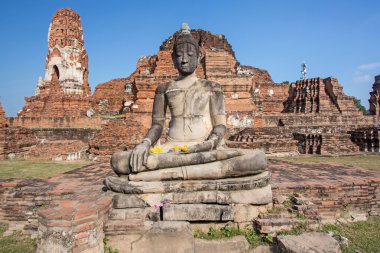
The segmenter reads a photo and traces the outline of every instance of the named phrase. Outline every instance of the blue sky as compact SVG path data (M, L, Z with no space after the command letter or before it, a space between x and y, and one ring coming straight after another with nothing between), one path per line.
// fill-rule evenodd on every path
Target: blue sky
M346 94L358 97L366 107L375 75L380 75L380 52L379 48L380 34L380 0L354 1L323 0L315 1L308 0L298 1L194 1L127 1L123 0L105 1L84 0L70 1L57 0L11 1L0 1L0 26L1 30L0 51L0 99L8 116L15 116L24 104L24 97L34 95L38 77L44 75L44 67L47 50L47 36L49 24L54 13L58 8L69 7L81 14L86 47L89 58L89 80L93 92L97 84L116 78L129 76L136 67L137 59L142 55L151 55L156 54L162 42L180 28L181 22L188 22L193 29L198 28L225 35L241 64L254 66L268 70L275 82L294 81L300 78L300 65L304 60L308 65L308 77L337 77L343 87Z

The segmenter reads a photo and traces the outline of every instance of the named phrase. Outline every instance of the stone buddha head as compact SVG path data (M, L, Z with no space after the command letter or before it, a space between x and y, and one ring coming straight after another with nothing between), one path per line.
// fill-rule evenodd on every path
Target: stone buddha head
M199 61L200 52L198 43L192 36L189 29L188 25L185 23L182 25L181 32L174 43L172 56L173 62L176 68L182 76L187 76L193 73L196 69L197 65Z

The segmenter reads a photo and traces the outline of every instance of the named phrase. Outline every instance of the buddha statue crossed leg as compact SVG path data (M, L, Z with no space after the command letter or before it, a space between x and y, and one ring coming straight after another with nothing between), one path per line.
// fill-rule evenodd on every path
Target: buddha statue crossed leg
M260 150L251 150L229 149L223 147L223 140L226 130L226 117L224 105L224 96L221 86L214 82L197 78L195 71L200 58L200 52L198 43L192 36L187 26L183 25L181 32L174 43L172 58L175 66L179 72L179 76L175 81L159 85L155 92L152 120L152 124L145 138L133 150L115 153L111 159L111 167L119 176L128 177L128 181L151 181L216 179L254 175L267 170L267 163L265 154ZM165 123L166 108L169 108L171 115L167 140L162 146L163 153L155 154L148 151L154 146L161 136ZM115 191L120 191L120 184L125 184L125 180L121 181L114 177L108 177L105 182L107 187ZM173 147L186 146L181 153L173 151Z

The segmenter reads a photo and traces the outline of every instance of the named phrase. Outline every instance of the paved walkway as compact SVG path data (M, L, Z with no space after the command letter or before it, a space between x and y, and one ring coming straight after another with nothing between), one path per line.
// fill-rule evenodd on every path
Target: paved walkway
M277 188L290 188L313 187L333 187L338 185L357 184L367 183L368 181L380 182L380 172L371 171L357 167L335 163L293 163L282 161L271 160L269 167L272 174L272 187ZM380 156L379 158L379 164L380 162Z
M92 201L97 199L105 194L103 190L103 181L106 176L110 175L114 175L108 163L99 163L86 166L45 180L35 179L24 180L20 179L0 179L0 187L13 187L18 188L18 196L49 196L53 199L61 199L77 201ZM369 182L369 181L380 182L380 171L376 172L351 166L334 163L293 163L282 161L271 160L269 163L269 168L272 173L272 187L276 189L281 188L322 187L332 187L336 185L349 184L357 184Z

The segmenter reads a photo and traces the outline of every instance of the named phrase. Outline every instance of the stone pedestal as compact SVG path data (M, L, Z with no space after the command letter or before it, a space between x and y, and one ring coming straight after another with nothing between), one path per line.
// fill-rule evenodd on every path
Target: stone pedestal
M178 242L172 242L171 238L175 236L176 240L184 240L188 237L192 237L191 224L210 225L231 222L244 225L253 221L261 213L272 207L272 192L270 183L271 173L266 171L253 176L212 180L190 180L143 182L135 182L129 181L125 178L107 178L107 180L116 180L126 193L113 193L113 209L109 212L108 221L105 227L106 236L110 239L111 246L122 252L152 252L136 246L149 241L159 241L162 245L167 245L176 252ZM189 252L198 252L189 246ZM187 253L186 248L180 248ZM190 241L187 245L194 245Z

